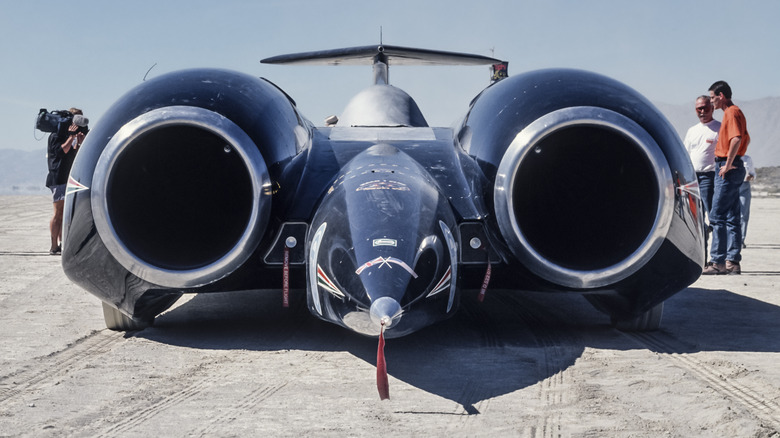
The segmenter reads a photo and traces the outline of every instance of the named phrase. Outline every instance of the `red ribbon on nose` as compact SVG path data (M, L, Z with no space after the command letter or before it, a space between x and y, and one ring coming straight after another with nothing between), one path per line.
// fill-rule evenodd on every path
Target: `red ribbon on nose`
M383 322L380 331L377 355L377 387L379 394L381 400L389 399L389 384L386 364L384 352L384 348L385 342L383 333L385 326Z

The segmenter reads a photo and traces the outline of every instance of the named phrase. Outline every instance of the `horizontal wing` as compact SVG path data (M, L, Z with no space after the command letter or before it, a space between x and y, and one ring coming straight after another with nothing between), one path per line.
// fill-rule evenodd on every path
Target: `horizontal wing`
M500 60L486 56L463 53L382 45L376 46L365 46L299 53L275 56L261 60L260 63L275 64L327 65L372 65L376 59L390 65L487 65L500 63Z

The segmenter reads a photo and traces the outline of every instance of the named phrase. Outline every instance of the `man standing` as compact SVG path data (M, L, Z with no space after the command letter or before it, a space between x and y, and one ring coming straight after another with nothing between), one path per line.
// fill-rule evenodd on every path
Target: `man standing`
M684 139L684 143L696 172L701 198L709 221L712 202L715 174L715 149L721 124L719 121L713 119L713 108L709 96L701 95L695 101L695 111L700 122L688 129Z
M709 89L710 98L714 109L722 109L724 113L715 151L716 171L710 222L713 228L713 232L709 263L703 271L704 275L725 274L741 274L740 262L742 245L741 210L739 199L739 191L746 174L741 157L746 153L750 140L744 114L731 100L732 92L729 85L724 81L717 81Z
M750 208L752 196L751 188L752 182L756 177L756 171L752 160L749 155L744 155L742 158L746 172L745 178L740 189L740 195L742 230L742 248L746 247L745 243L748 223L750 214Z
M51 238L50 255L57 255L61 253L61 247L63 212L67 181L74 158L88 130L87 125L88 119L84 117L82 111L76 108L72 108L68 111L73 115L72 123L59 127L58 131L50 135L48 141L47 159L49 171L47 175L46 186L52 190L54 213L49 225Z

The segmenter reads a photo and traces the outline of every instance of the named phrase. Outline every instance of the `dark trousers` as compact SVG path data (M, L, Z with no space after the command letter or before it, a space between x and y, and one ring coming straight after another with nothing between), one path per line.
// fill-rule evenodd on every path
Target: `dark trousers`
M710 223L713 229L710 262L721 264L727 260L740 263L742 244L741 213L741 206L739 200L739 191L745 176L745 170L742 160L738 158L733 163L736 168L726 173L725 178L721 178L718 174L725 162L716 162L716 171L712 207L710 214Z

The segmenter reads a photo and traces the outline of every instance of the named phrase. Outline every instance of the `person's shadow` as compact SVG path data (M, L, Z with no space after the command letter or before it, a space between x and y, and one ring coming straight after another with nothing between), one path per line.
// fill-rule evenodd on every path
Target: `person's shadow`
M484 303L479 303L473 293L463 295L460 309L454 318L401 338L387 340L385 350L389 375L417 388L461 404L468 414L478 414L476 403L533 385L571 366L587 347L620 350L646 348L663 353L691 353L701 351L735 351L780 352L780 307L722 290L688 288L666 301L661 330L641 335L652 342L638 342L636 336L627 335L612 328L607 317L594 310L581 296L568 294L521 293L509 291L489 291ZM292 295L290 308L282 309L280 293L249 292L200 294L178 307L159 316L154 326L131 335L163 343L201 349L275 351L292 349L314 351L346 351L372 365L376 364L377 340L359 335L311 316L305 306L305 296L299 291Z

